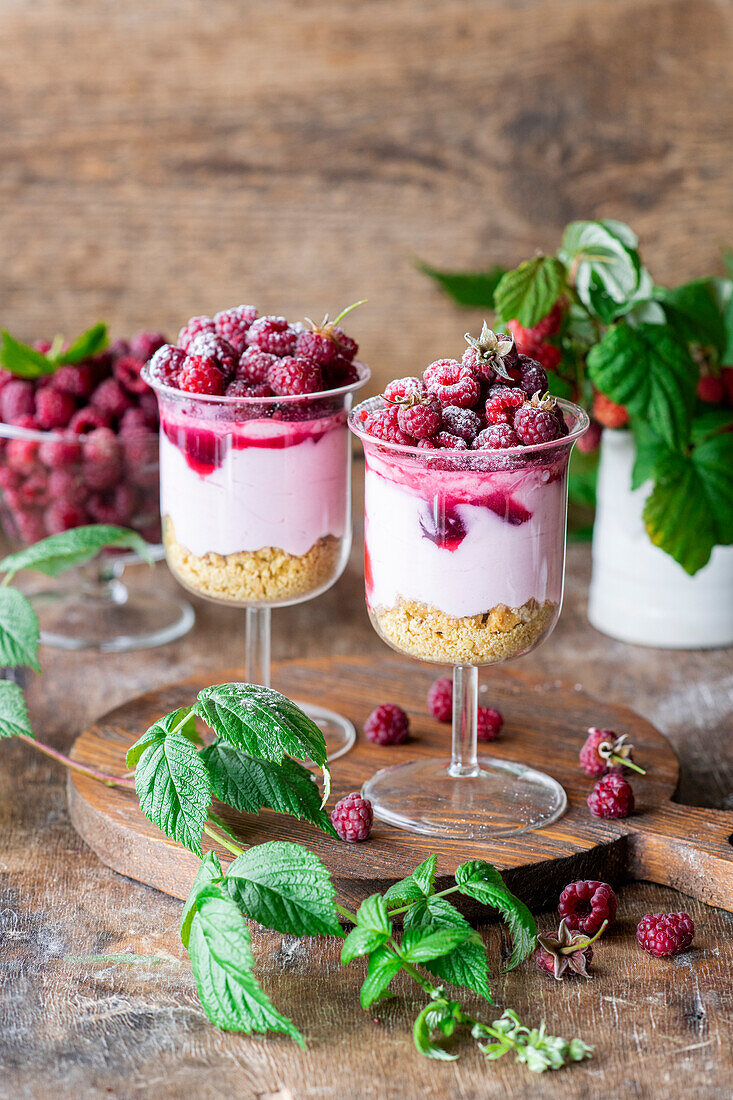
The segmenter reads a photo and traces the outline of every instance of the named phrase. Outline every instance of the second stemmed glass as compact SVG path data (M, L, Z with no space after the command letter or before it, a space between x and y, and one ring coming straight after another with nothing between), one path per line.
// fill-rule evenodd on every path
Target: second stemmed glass
M270 609L310 600L332 586L344 571L351 547L351 450L346 418L355 392L369 380L369 369L356 363L359 379L351 384L328 392L290 397L227 397L189 393L161 384L146 371L146 379L157 393L160 413L160 466L163 537L169 568L185 588L208 599L246 608L246 679L270 687ZM356 739L353 724L335 712L308 704L300 704L323 731L331 761L349 750Z
M384 398L373 398L355 407L348 422L362 440L365 454L365 572L367 604L371 622L382 639L397 651L427 662L453 665L452 759L426 759L382 769L364 785L362 794L372 802L375 815L388 823L428 835L485 839L521 833L553 822L565 811L565 791L550 775L525 765L477 754L478 667L520 657L549 636L559 616L563 593L568 463L573 444L588 429L588 416L579 406L559 400L569 434L556 441L495 451L430 450L381 441L363 430L366 416L385 407Z

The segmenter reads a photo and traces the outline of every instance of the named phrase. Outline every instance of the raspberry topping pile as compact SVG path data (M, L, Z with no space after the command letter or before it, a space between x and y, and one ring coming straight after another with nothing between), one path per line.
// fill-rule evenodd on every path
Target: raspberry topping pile
M331 821L338 835L341 839L351 843L365 840L370 836L373 820L373 812L371 802L361 796L359 792L352 792L338 801L331 814Z
M403 709L394 704L383 704L371 712L364 725L364 732L367 739L372 742L379 745L401 744L405 742L409 735L409 718Z
M152 357L149 367L152 380L191 393L213 396L270 397L293 397L336 389L358 381L359 373L353 361L359 345L337 325L348 309L332 323L326 317L320 325L291 324L285 317L272 315L260 316L252 305L240 305L217 313L213 318L202 316L192 318L179 333L178 346L164 345Z
M512 335L494 332L485 324L479 337L465 336L469 345L461 360L450 358L439 359L427 366L422 377L410 376L391 381L382 394L388 409L361 414L364 431L382 440L427 450L493 450L535 445L564 438L568 432L562 413L555 400L547 395L547 373L541 363L518 352Z
M637 926L636 937L638 944L648 953L656 957L661 957L679 954L691 945L695 932L694 922L687 913L680 912L671 914L656 913L645 916Z
M625 818L633 812L635 803L633 791L627 780L621 775L613 773L606 775L597 782L587 800L590 811L595 816L601 818Z
M564 888L559 898L558 911L571 931L577 930L588 936L595 934L606 921L610 925L615 918L617 906L615 893L608 884L594 880L573 882Z

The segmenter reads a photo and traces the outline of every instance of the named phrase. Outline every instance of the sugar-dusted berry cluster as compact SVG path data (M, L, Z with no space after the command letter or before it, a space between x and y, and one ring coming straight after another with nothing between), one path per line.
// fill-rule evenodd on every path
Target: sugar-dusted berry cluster
M177 346L167 344L157 350L150 363L150 373L152 381L193 394L247 398L290 397L327 392L359 381L358 368L353 364L359 345L340 328L338 323L349 310L345 310L332 323L327 317L320 323L291 323L283 316L259 316L254 306L240 305L215 314L213 318L202 316L191 318L179 333Z
M26 543L88 523L99 522L135 527L152 543L160 540L157 446L158 414L156 397L140 374L145 363L166 340L162 334L142 332L129 341L117 340L102 352L80 362L68 363L34 380L17 377L8 370L0 369L0 420L20 432L0 431L0 489L4 520L11 535ZM52 345L38 341L34 349L47 356ZM48 433L45 439L25 434L30 431Z
M466 336L468 346L461 359L438 359L426 368L422 377L404 377L391 382L384 391L385 408L363 414L363 428L367 433L385 441L430 450L499 450L549 442L567 435L567 428L559 407L553 398L547 396L547 374L540 362L518 352L512 336L493 332L485 324L479 337Z

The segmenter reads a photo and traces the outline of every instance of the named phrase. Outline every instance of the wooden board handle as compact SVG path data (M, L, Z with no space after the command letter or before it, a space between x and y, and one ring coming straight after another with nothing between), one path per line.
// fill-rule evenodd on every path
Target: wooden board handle
M629 865L633 877L672 887L712 905L733 912L733 846L730 841L733 830L733 813L680 805L670 802L664 807L628 819L630 852Z

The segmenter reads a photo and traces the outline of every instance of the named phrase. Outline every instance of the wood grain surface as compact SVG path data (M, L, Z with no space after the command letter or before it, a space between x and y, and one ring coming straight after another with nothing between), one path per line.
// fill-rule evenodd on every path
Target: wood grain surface
M733 814L670 804L678 779L678 763L670 745L652 725L626 708L597 700L567 684L525 677L519 669L485 669L482 694L507 717L502 737L481 752L546 770L564 785L569 806L560 820L538 831L475 842L420 836L376 822L369 843L354 849L285 815L265 812L254 818L218 805L217 810L244 848L274 840L304 842L328 866L340 902L353 910L372 893L384 891L432 853L437 854L436 890L449 887L456 866L469 858L486 859L500 867L510 888L535 910L552 904L567 881L593 877L616 885L638 875L733 912ZM435 671L394 655L380 658L341 657L281 663L273 668L273 683L288 696L333 708L361 728L377 694L402 706L411 717L411 739L386 751L360 736L353 750L333 763L330 809L338 798L361 787L378 769L414 760L447 758L450 728L433 720L425 699ZM200 862L193 854L166 838L140 811L134 790L111 789L88 777L70 771L68 786L70 818L80 835L109 867L181 899L187 898ZM199 677L143 695L106 713L74 742L72 757L110 774L124 776L126 751L158 718L193 700L210 679ZM648 774L633 777L636 811L629 819L613 821L592 818L585 802L593 783L578 766L578 753L590 725L626 732ZM486 920L486 908L458 899L467 917ZM212 679L220 684L241 678L241 670L217 669ZM213 845L223 865L232 858L220 845ZM204 836L204 851L213 847Z
M309 317L367 297L351 325L378 384L461 349L463 332L481 316L458 313L416 269L415 258L452 269L516 263L539 248L555 249L562 226L573 218L615 216L634 224L655 277L673 281L714 271L733 219L731 38L733 7L724 0L292 0L130 0L117 4L88 0L4 0L0 49L0 296L2 324L23 338L76 332L102 315L119 336L143 326L175 332L188 316L251 300L266 310Z

